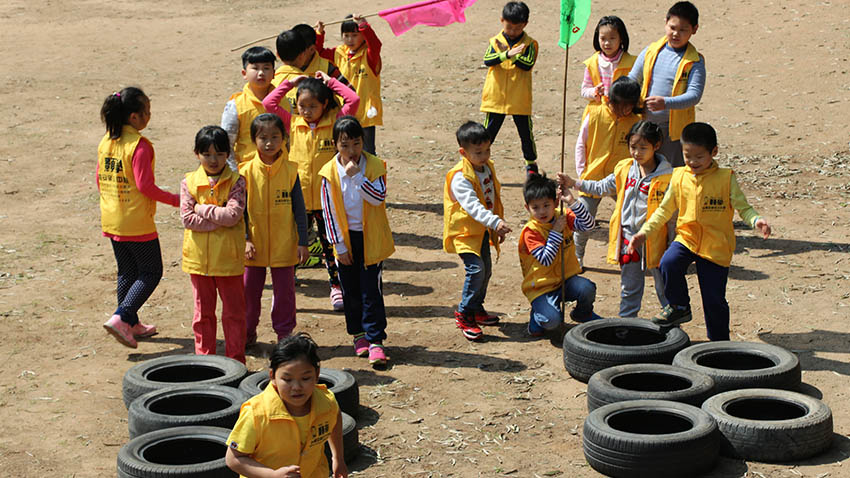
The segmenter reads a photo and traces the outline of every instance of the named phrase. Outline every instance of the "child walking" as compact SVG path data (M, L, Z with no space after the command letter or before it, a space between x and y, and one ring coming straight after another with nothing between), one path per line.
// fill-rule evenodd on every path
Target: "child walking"
M294 274L294 265L305 262L309 256L307 233L307 222L302 193L296 165L288 160L288 151L283 147L287 134L283 122L277 115L265 113L258 116L251 124L250 134L256 145L256 152L240 165L239 171L245 181L247 198L246 213L248 228L245 256L246 263L243 278L246 301L246 345L255 344L267 267L271 269L273 295L271 316L273 328L277 335L278 341L289 335L296 326L296 312Z
M464 337L472 341L479 340L482 336L481 325L498 325L499 318L486 312L483 305L492 271L490 248L491 243L500 254L500 245L511 230L503 219L504 211L500 193L500 184L496 176L494 164L490 157L491 137L482 124L470 121L458 127L456 134L461 160L447 173L444 185L443 212L444 217L443 244L444 251L459 254L465 269L465 278L460 302L455 313L456 326L460 329Z
M742 219L760 232L765 239L769 237L772 228L748 203L731 169L718 167L714 159L718 152L716 131L707 123L693 123L683 128L681 140L685 167L674 169L669 187L659 207L635 235L628 247L629 254L637 250L678 211L675 240L661 258L660 268L664 283L664 294L669 303L652 321L663 326L673 326L690 321L692 316L685 274L689 265L695 261L702 300L708 339L713 341L729 340L729 307L725 297L727 279L735 244L733 221L734 210L737 210Z
M128 87L110 95L104 100L101 110L101 118L106 127L106 132L98 147L98 161L96 169L96 183L99 188L102 235L109 238L117 265L117 308L103 327L123 345L133 348L137 347L137 338L153 336L157 327L140 323L138 311L158 285L163 273L161 251L154 218L158 201L175 207L179 206L179 196L156 187L154 173L155 157L152 143L140 134L151 118L150 100L140 88Z
M242 404L239 417L229 437L225 460L227 466L241 476L249 478L275 476L309 478L327 478L330 473L324 451L325 442L330 444L333 478L347 478L348 472L344 459L342 420L338 404L333 394L323 384L319 384L320 361L318 355L318 347L308 334L298 333L279 341L270 356L269 383L264 391Z
M485 126L490 137L491 143L495 140L507 114L512 116L520 137L526 172L530 174L538 172L536 147L533 136L532 111L532 70L537 59L538 43L525 32L529 16L529 7L523 2L510 1L504 7L501 15L502 31L489 40L489 45L484 57L484 65L489 67L483 88L481 110L485 115Z
M246 242L243 215L245 208L245 179L226 165L231 151L229 139L225 130L218 126L205 126L196 133L194 151L200 164L196 171L187 174L181 183L180 210L184 233L182 260L182 271L189 273L193 289L194 309L192 328L195 334L195 354L216 354L216 290L222 299L222 327L224 331L226 355L245 364L245 300L242 280Z
M601 105L603 97L608 97L612 82L623 76L627 76L635 62L635 56L628 53L629 41L628 33L624 23L618 16L604 16L599 21L593 34L593 45L596 52L583 62L586 66L581 89L581 96L589 100L589 105L584 109L583 117L587 115L591 107Z
M226 104L221 119L221 127L227 131L233 150L231 165L235 167L240 163L248 160L256 151L256 147L250 133L252 122L257 116L266 112L262 105L262 101L268 93L274 89L271 83L274 76L275 57L271 51L264 47L251 47L242 54L242 75L246 82L241 92L233 93Z
M663 141L663 133L656 124L646 121L640 121L632 127L627 136L631 158L620 161L614 168L614 172L601 180L575 180L564 174L557 174L561 188L575 188L582 192L600 196L616 195L616 204L609 223L609 235L607 263L619 265L621 270L620 317L637 317L641 307L645 281L645 272L649 271L654 279L656 292L662 307L668 305L663 293L664 285L658 265L675 228L665 224L658 228L646 242L645 246L630 254L626 253L627 246L648 217L657 209L668 187L673 169L663 156L657 153Z

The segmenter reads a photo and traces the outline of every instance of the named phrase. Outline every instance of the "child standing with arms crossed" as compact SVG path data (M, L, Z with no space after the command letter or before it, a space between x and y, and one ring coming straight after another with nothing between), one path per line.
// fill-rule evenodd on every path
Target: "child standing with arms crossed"
M591 107L601 105L603 97L608 97L612 82L623 76L628 75L635 61L635 56L628 53L629 41L628 33L624 23L618 16L604 16L599 21L593 34L593 45L596 52L590 57L584 61L586 67L581 88L581 96L589 100L589 105L584 109L583 117L587 115Z
M497 325L499 317L488 314L483 306L492 269L490 250L491 243L500 253L500 245L511 230L503 219L504 211L500 193L500 184L496 176L494 165L490 158L491 136L481 124L470 121L459 127L456 133L461 159L447 174L444 186L443 208L444 212L443 251L459 254L466 270L461 300L455 313L456 325L461 330L464 337L472 341L479 340L482 336L481 325Z
M727 279L735 244L733 221L734 209L743 220L761 232L764 239L768 238L771 232L769 224L748 203L731 169L718 167L714 159L718 152L716 131L707 123L692 123L683 129L681 138L685 167L675 169L665 196L658 208L635 235L628 247L627 253L635 252L678 211L675 240L663 255L660 266L665 286L664 293L669 304L652 321L663 326L673 326L690 321L692 316L685 274L689 265L695 261L702 299L708 338L712 341L729 340L729 307L725 297Z
M179 207L179 196L156 187L154 175L155 156L152 143L140 134L150 120L150 101L140 88L128 87L110 95L105 99L101 109L101 118L107 130L98 147L98 162L96 170L96 183L99 188L102 234L110 239L118 268L117 289L118 307L103 327L123 345L133 348L137 347L136 338L149 337L156 333L156 326L141 324L137 312L155 289L161 279L163 270L160 246L154 220L156 201Z
M384 366L388 359L383 344L386 337L386 315L382 293L382 262L394 252L394 244L386 213L386 166L384 162L363 150L364 135L362 127L353 116L338 118L333 128L333 140L337 153L332 161L328 162L319 173L322 179L321 199L328 239L334 246L342 289L347 332L353 336L355 355L360 356L368 355L369 363L376 367Z
M245 299L242 279L245 253L245 227L243 217L245 206L245 179L226 165L231 152L229 139L225 130L217 126L205 126L196 134L194 151L201 165L193 172L187 174L181 185L180 208L184 231L182 270L190 274L193 289L194 311L192 327L195 335L195 354L216 354L216 289L222 300L222 326L224 330L226 355L245 364Z

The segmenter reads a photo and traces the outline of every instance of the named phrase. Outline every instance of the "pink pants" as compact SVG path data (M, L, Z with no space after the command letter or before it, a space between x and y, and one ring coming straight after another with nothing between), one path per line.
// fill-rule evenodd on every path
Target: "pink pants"
M190 274L193 289L194 305L194 313L192 326L195 337L195 353L206 355L216 353L216 290L221 297L222 303L222 315L221 319L224 332L226 356L245 363L245 348L246 340L245 317L245 298L241 276L206 276Z
M272 326L279 340L289 335L296 326L296 311L295 296L294 267L271 267L273 290L272 311L271 309ZM256 338L261 308L260 304L266 277L266 267L246 266L243 277L246 302L246 322L247 336L249 340Z

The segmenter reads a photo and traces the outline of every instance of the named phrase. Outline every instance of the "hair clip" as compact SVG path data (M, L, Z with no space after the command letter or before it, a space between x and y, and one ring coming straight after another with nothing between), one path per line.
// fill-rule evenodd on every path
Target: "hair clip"
M119 97L120 99L121 95L119 92L118 92L113 92L113 96Z

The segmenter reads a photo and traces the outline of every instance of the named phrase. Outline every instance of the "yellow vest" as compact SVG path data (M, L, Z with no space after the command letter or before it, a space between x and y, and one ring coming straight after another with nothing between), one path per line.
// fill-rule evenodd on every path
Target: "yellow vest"
M531 115L532 109L532 71L527 71L517 67L512 59L502 61L499 65L489 67L483 88L482 97L481 111L510 115ZM490 45L497 51L502 49L496 44L509 45L502 31L490 39ZM537 51L539 45L525 32L522 38L517 44L522 44L527 47L532 44Z
M525 247L525 236L532 231L537 232L547 240L553 224L544 224L532 218L525 226L521 232L518 249L521 267L523 275L522 290L530 302L544 294L558 289L561 285L561 258L565 257L564 280L579 273L581 269L575 253L575 245L568 226L564 229L563 254L560 249L556 254L555 260L548 266L541 264ZM557 212L555 218L561 216Z
M395 250L391 230L387 219L385 202L376 207L363 199L362 206L363 243L364 251L364 266L370 266L379 263L389 257ZM326 164L318 174L328 180L330 187L330 194L343 236L345 245L348 251L352 251L348 227L347 216L342 196L340 180L337 167L337 160L335 159ZM382 160L364 151L363 154L366 159L365 176L371 183L387 173L386 166ZM339 254L335 251L337 258Z
M303 71L297 67L284 64L277 68L272 83L273 87L276 87L285 80L291 80L299 76L305 75L309 77L315 77L315 73L319 70L329 74L330 68L330 62L316 53L311 61ZM287 103L281 102L281 106L292 114L297 115L296 101L297 87L289 90L285 96ZM342 97L335 95L338 104L342 104Z
M292 116L290 134L290 160L296 163L307 211L321 210L321 200L320 196L321 182L319 175L321 168L333 158L336 152L333 142L333 126L336 119L337 108L325 112L315 129L311 129L308 123L300 116Z
M444 186L444 211L443 248L446 252L459 254L466 253L472 253L479 256L484 235L487 230L485 226L471 217L451 194L451 182L455 174L459 172L472 184L480 203L485 204L484 194L477 176L471 163L463 157L447 174ZM494 203L492 212L500 217L504 217L504 211L500 196L500 186L492 160L488 160L487 165L490 169L493 181L494 193ZM500 245L494 230L489 230L490 242L496 249L498 255L500 252Z
M640 116L632 114L624 118L618 118L604 102L603 104L590 108L588 120L588 131L585 152L586 164L581 176L581 180L602 180L613 172L615 165L625 158L630 158L626 136L634 124L640 120ZM580 193L584 196L592 196L588 194Z
M267 112L262 104L262 100L256 97L247 82L241 92L235 93L229 99L234 101L237 111L239 126L238 136L233 147L234 156L238 162L247 161L256 150L256 144L251 139L250 130L251 124L256 117Z
M617 194L616 204L609 223L609 237L607 262L613 264L619 264L620 252L622 248L622 229L620 220L629 172L634 160L630 158L621 161L616 166L614 171L616 184ZM651 235L647 235L645 246L645 268L649 269L658 267L662 256L667 247L667 226L665 225ZM650 218L662 201L670 182L671 174L664 174L652 178L647 196L647 206L646 219Z
M236 225L229 227L220 227L210 232L202 232L185 229L182 252L182 268L184 272L206 276L231 276L242 275L244 271L245 233L244 219L240 219ZM189 192L198 204L214 204L220 206L226 205L231 188L239 178L239 174L226 167L222 171L221 176L215 187L210 188L208 176L200 165L196 171L186 174L186 183Z
M677 234L675 239L697 255L724 267L729 267L736 242L733 227L733 219L734 211L731 204L731 181L732 169L720 168L714 163L707 171L695 176L689 167L675 168L670 181L677 193L678 215L676 230Z
M626 52L623 52L617 67L614 69L611 84L619 78L628 75L637 57ZM594 86L602 82L599 70L598 62L599 52L595 52L594 54L583 62L586 66L591 77ZM583 112L582 119L589 113L591 105L599 105L600 103L595 100L591 100Z
M281 154L272 165L265 165L257 153L239 165L239 171L246 181L247 204L250 238L256 249L254 259L246 260L246 266L275 267L288 267L298 264L297 249L298 235L292 208L291 192L298 176L296 165L288 160L287 149L283 149Z
M357 111L356 117L363 127L377 126L382 125L382 112L381 85L380 76L372 70L367 60L367 48L363 47L349 59L349 47L345 45L338 46L335 51L335 62L342 74L354 88L360 98L360 103ZM376 109L377 115L369 119L366 114L372 106Z
M132 157L140 140L149 141L130 125L124 125L119 139L110 139L107 133L100 142L98 148L98 173L102 231L109 234L124 236L139 236L156 232L154 217L156 210L156 202L142 194L137 188L132 167ZM151 171L155 167L155 156L151 161Z
M674 80L674 84L671 96L677 96L686 93L689 73L694 63L699 61L702 57L693 45L688 43L687 49L678 67ZM644 60L641 99L645 100L647 96L657 55L666 44L667 40L666 36L648 46ZM685 126L695 121L695 106L686 109L678 110L669 110L669 135L672 142L680 139L681 133Z

